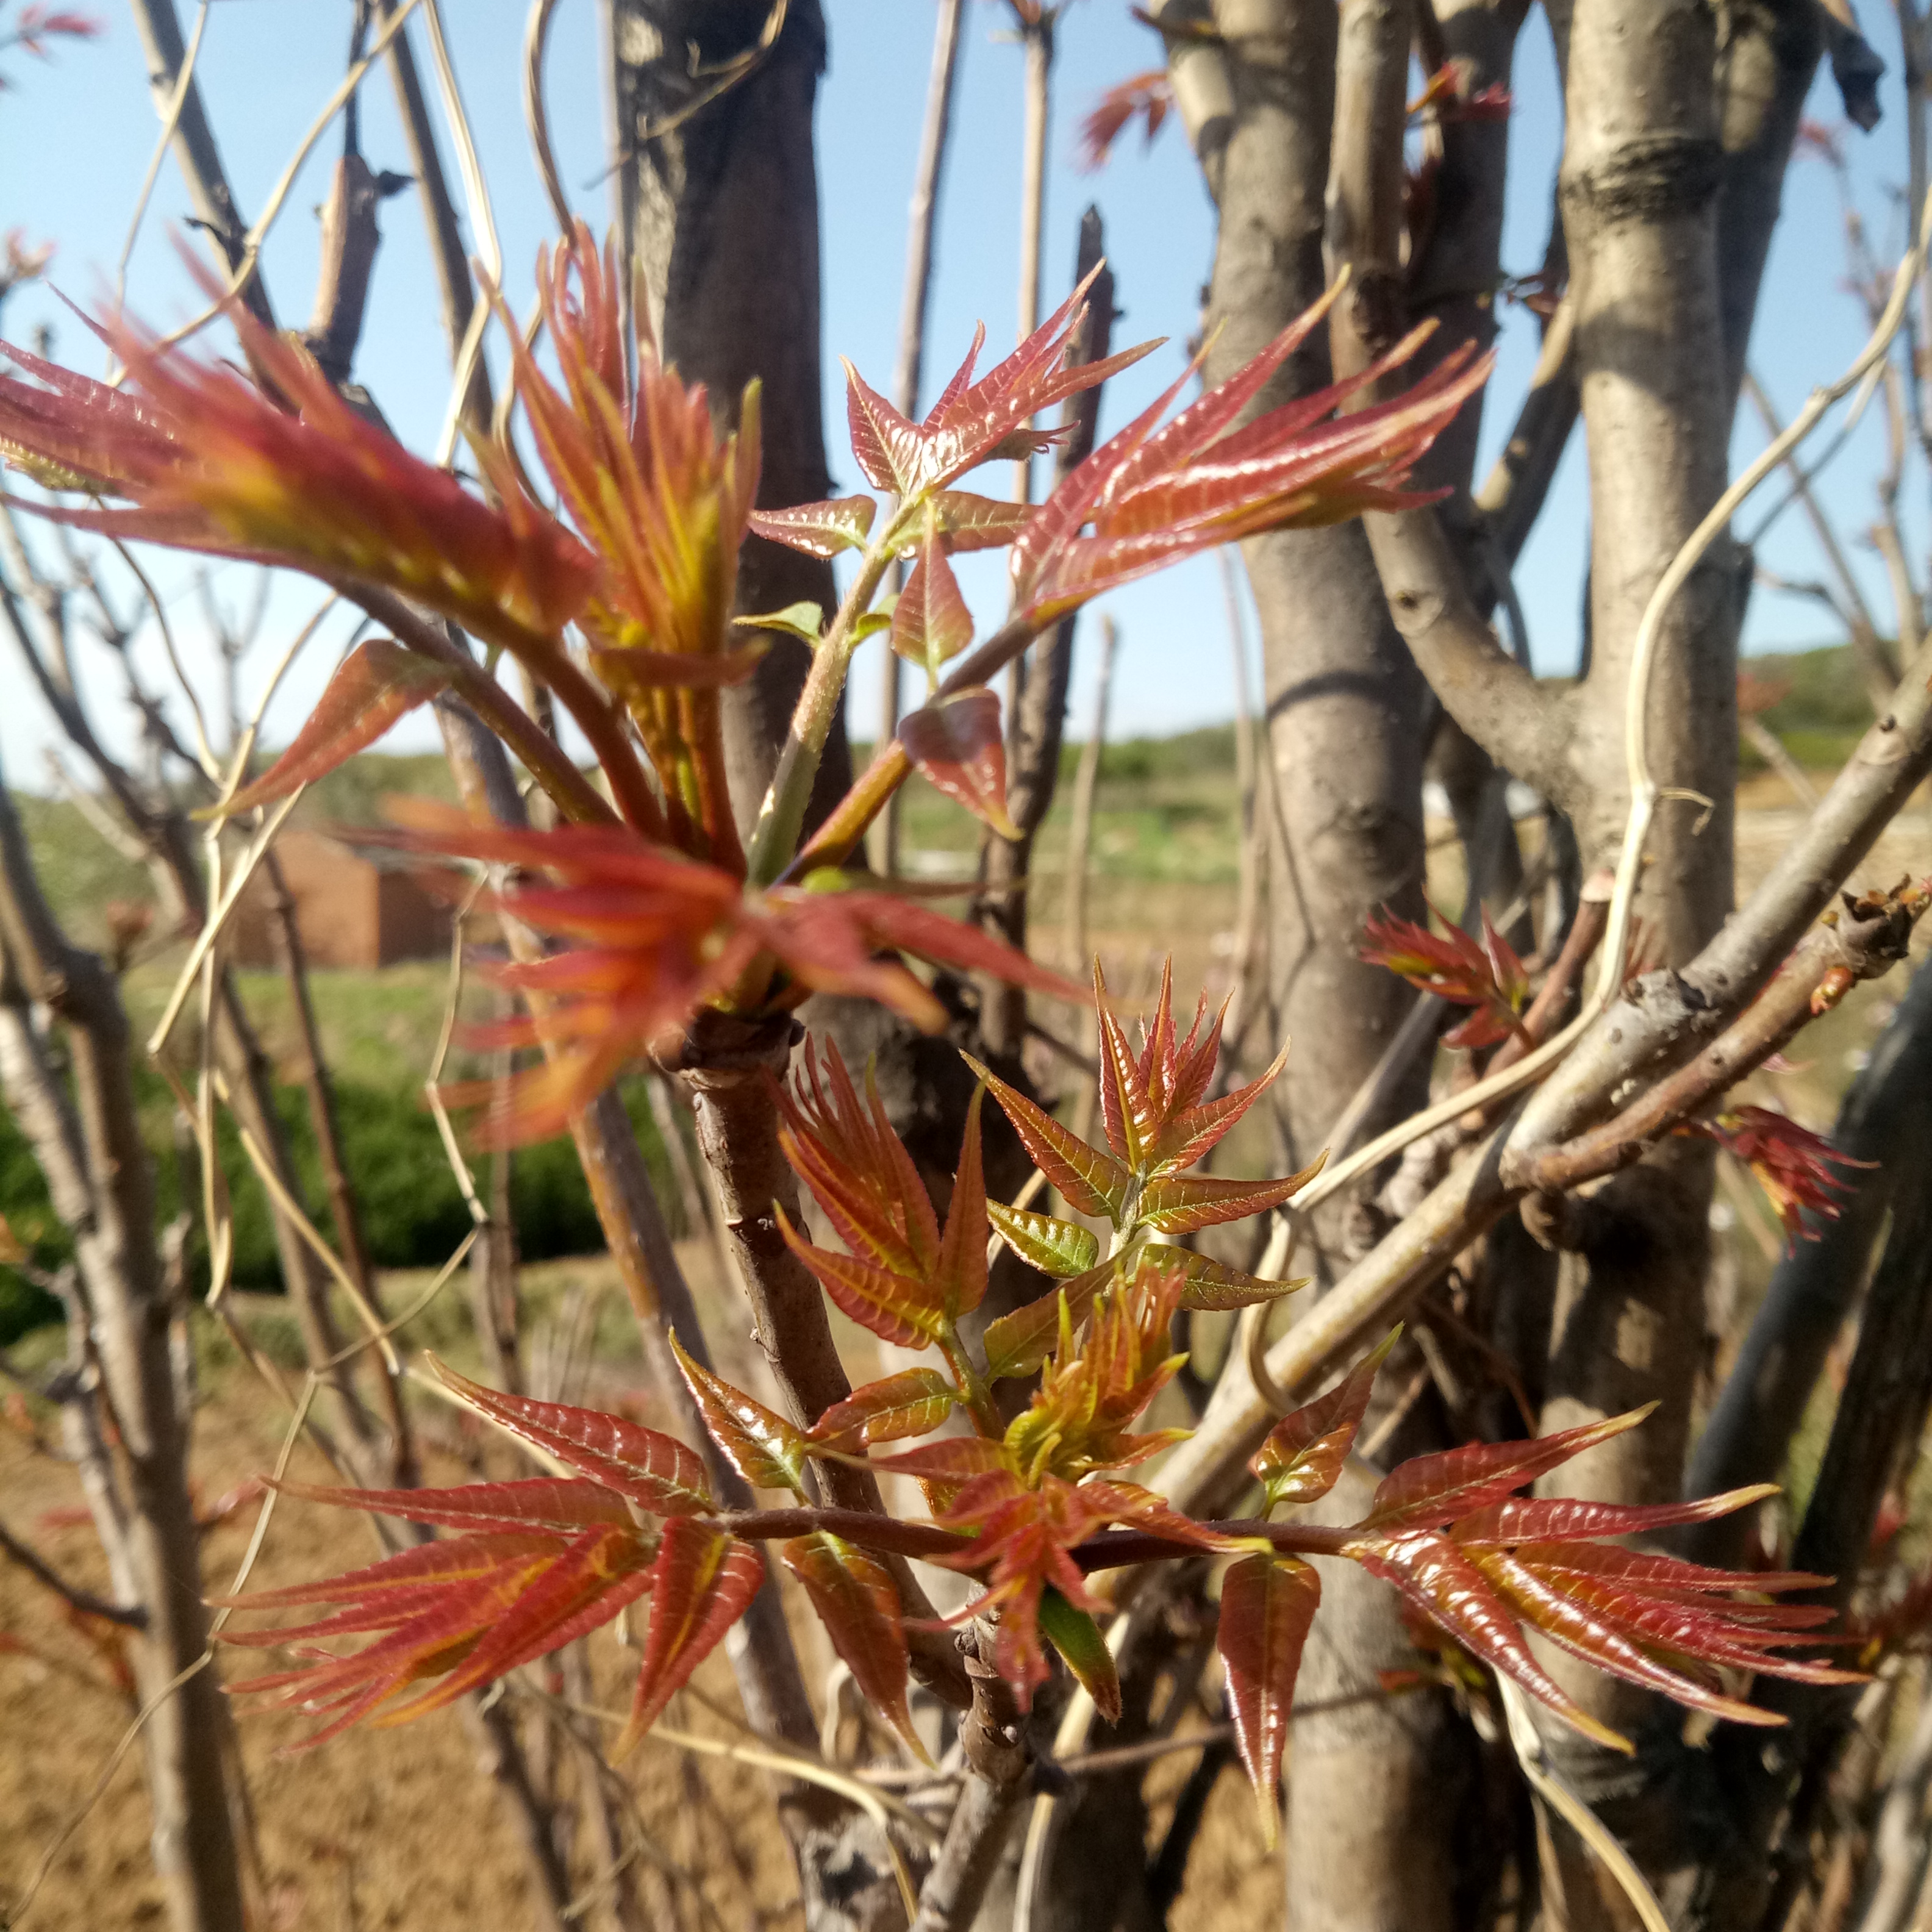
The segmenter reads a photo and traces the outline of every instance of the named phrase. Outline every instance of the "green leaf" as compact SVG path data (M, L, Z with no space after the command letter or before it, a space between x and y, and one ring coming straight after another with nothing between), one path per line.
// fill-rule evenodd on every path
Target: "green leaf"
M823 608L816 602L800 601L775 612L734 617L732 621L736 626L748 628L780 631L791 634L816 649L821 640L824 620Z
M1118 1723L1121 1707L1120 1689L1115 1660L1093 1616L1074 1606L1049 1584L1042 1589L1037 1610L1037 1624L1093 1701L1097 1711L1110 1724Z
M880 632L890 629L896 599L887 599L881 607L863 614L854 621L852 628L853 641L856 644Z
M788 1420L778 1415L694 1361L682 1348L674 1331L669 1339L677 1364L711 1435L740 1474L755 1488L788 1490L802 1497L806 1494L803 1478L809 1448L804 1433Z
M986 1211L995 1231L1016 1255L1030 1265L1056 1279L1070 1279L1094 1268L1099 1258L1099 1243L1095 1234L1081 1225L1035 1212L1016 1210L997 1202L988 1202Z

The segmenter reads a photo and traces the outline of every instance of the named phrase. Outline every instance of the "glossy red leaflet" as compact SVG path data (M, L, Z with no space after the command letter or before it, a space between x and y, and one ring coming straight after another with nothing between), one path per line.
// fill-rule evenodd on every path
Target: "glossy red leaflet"
M685 1516L668 1520L650 1575L650 1618L631 1717L610 1756L620 1762L644 1735L699 1664L748 1608L765 1578L765 1562L758 1549L730 1538L713 1526Z
M961 1056L991 1091L1023 1142L1030 1158L1078 1213L1114 1218L1124 1203L1129 1176L1119 1163L1086 1144L970 1054Z
M1016 840L1021 836L1008 814L1006 766L999 699L989 690L976 687L910 712L901 721L899 740L919 770L939 791L955 800L1004 838Z
M569 1532L602 1526L622 1526L632 1522L622 1496L602 1482L560 1478L534 1478L499 1483L476 1483L452 1488L372 1490L312 1486L285 1479L273 1486L288 1496L422 1523L464 1530L539 1528Z
M453 676L449 668L418 656L388 638L374 638L360 644L340 664L294 740L270 770L220 807L221 816L230 816L284 797L299 787L325 775L376 740L406 713L448 687Z
M1652 1505L1624 1505L1569 1498L1514 1498L1492 1504L1455 1522L1452 1533L1465 1546L1580 1541L1613 1536L1636 1534L1713 1520L1778 1495L1777 1485L1762 1483L1688 1502Z
M1654 1402L1637 1410L1538 1438L1493 1444L1480 1443L1409 1460L1394 1470L1379 1485L1363 1528L1385 1530L1439 1526L1501 1501L1538 1475L1640 1424L1657 1406Z
M958 1400L950 1381L936 1370L916 1367L864 1385L821 1414L810 1433L814 1442L840 1448L868 1445L926 1434L945 1419Z
M495 1391L467 1381L432 1356L429 1363L439 1379L490 1419L654 1514L675 1516L706 1513L714 1508L702 1462L695 1454L674 1439L608 1414Z
M670 1342L680 1371L708 1430L738 1472L755 1488L788 1490L802 1497L806 1494L803 1478L809 1450L805 1435L798 1427L692 1360L672 1334Z
M1294 1685L1308 1631L1320 1601L1319 1577L1311 1566L1295 1558L1256 1554L1230 1565L1222 1580L1217 1641L1226 1673L1228 1706L1238 1751L1256 1794L1265 1841L1271 1848L1277 1835L1278 1786L1282 1754L1292 1714Z
M806 1590L838 1654L868 1700L886 1716L922 1764L932 1760L912 1722L908 1701L908 1663L898 1594L888 1570L866 1553L830 1532L820 1532L786 1543L780 1553L785 1566Z
M1328 1393L1291 1413L1276 1424L1249 1466L1264 1484L1267 1508L1313 1502L1326 1495L1339 1478L1372 1396L1376 1375L1401 1331L1396 1330Z
M775 510L753 509L748 518L750 527L763 537L814 556L830 558L844 549L862 547L869 533L877 508L874 498L862 494Z

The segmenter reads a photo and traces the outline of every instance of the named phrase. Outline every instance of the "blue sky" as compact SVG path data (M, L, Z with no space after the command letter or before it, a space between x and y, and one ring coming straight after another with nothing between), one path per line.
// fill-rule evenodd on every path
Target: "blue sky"
M819 115L828 424L833 476L848 488L860 482L843 443L838 353L890 388L902 291L905 219L931 50L932 0L826 0L832 50ZM1078 121L1102 88L1156 62L1158 45L1120 0L1074 0L1060 28L1046 257L1049 304L1068 281L1081 211L1100 206L1124 315L1116 341L1166 335L1169 344L1107 390L1103 433L1173 379L1212 262L1213 214L1178 126L1144 152L1136 133L1096 176L1075 168ZM50 64L10 54L0 103L0 226L58 244L52 281L83 304L108 290L158 128L131 22L112 0L92 0L106 31L92 44L63 45ZM954 145L945 184L926 381L942 382L983 316L994 352L1011 344L1016 316L1022 58L995 0L969 0ZM199 64L207 103L246 220L258 211L341 70L350 9L341 0L214 0ZM1753 348L1753 362L1786 414L1855 354L1863 332L1859 309L1845 292L1837 187L1822 166L1802 160L1790 175ZM1113 730L1170 732L1232 714L1231 653L1216 568L1203 557L1106 599L1124 634ZM530 164L520 99L524 5L505 0L443 0L447 29L488 179L513 303L521 309L550 216ZM412 447L432 448L447 405L448 364L414 196L391 202L358 373ZM600 226L608 218L608 121L592 0L565 0L551 36L548 100L564 177L577 207ZM1561 672L1574 663L1588 512L1579 436L1518 572L1538 669ZM1541 260L1561 117L1548 34L1539 11L1526 28L1517 64L1505 268L1526 273ZM130 262L130 306L160 326L179 322L200 306L174 252L188 197L168 160ZM266 276L285 324L305 318L314 282L319 203L338 146L328 136L308 162L265 250ZM1880 89L1888 117L1874 136L1846 135L1874 242L1889 255L1900 222L1888 185L1904 175L1897 49L1880 44L1892 68ZM15 664L0 656L0 752L10 783L37 786L53 729ZM1874 418L1852 436L1824 484L1849 540L1869 523L1883 438ZM1508 305L1482 460L1504 434L1536 352L1534 318ZM1760 651L1830 640L1828 619L1798 600L1760 590L1750 607L1746 647ZM5 333L18 341L50 322L61 358L95 370L98 352L46 290L24 289L6 304ZM192 668L206 674L209 661L190 560L159 553L150 560ZM268 735L286 740L325 680L340 638L323 633L274 701ZM266 632L242 677L245 704L316 598L307 584L278 586ZM407 166L386 73L364 84L363 150L375 166ZM1760 551L1782 576L1825 574L1808 531L1787 514ZM998 621L1004 588L997 560L964 561L964 587L984 628ZM854 674L854 721L864 734L877 708L872 645ZM110 681L96 701L110 740L125 745L130 719ZM1868 547L1852 547L1874 610L1888 609L1882 568ZM1831 126L1843 118L1829 76L1821 75L1809 112ZM217 594L238 605L250 588L242 571L217 568ZM1909 540L1920 544L1926 519L1916 486L1907 501ZM1076 674L1076 724L1087 716L1090 653ZM1733 450L1742 462L1762 442L1747 416ZM434 742L419 723L394 734L398 748ZM158 647L150 628L140 648L152 667Z

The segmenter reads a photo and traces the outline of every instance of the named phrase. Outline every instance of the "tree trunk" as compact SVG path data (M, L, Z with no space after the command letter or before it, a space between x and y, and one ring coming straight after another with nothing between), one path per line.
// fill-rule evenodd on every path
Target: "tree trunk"
M1576 821L1586 871L1615 858L1630 805L1624 722L1640 618L1657 580L1724 487L1731 407L1715 229L1720 171L1713 13L1694 0L1578 0L1570 17L1566 142L1559 187L1576 306L1576 358L1588 448L1592 517L1589 670L1569 750L1585 801ZM1678 1490L1702 1328L1712 1160L1708 1147L1676 1141L1613 1180L1594 1197L1587 1247L1564 1258L1553 1322L1540 1428L1553 1431L1656 1399L1662 1406L1646 1426L1590 1453L1539 1486L1540 1492L1632 1502L1674 1498ZM1655 956L1672 966L1687 962L1716 931L1732 904L1737 598L1729 547L1719 546L1664 618L1646 697L1649 764L1656 783L1709 802L1666 800L1653 826L1638 904ZM1654 1870L1674 1865L1678 1816L1629 1762L1566 1736L1550 1745L1566 1774ZM1551 1667L1586 1708L1628 1733L1670 1724L1646 1694L1557 1659ZM1579 1928L1600 1922L1593 1874L1573 1838L1555 1834L1563 1895Z
M121 1502L92 1496L119 1597L141 1607L146 1625L129 1644L136 1694L150 1714L141 1736L152 1814L153 1856L176 1932L243 1932L244 1910L225 1766L234 1760L217 1673L205 1663L208 1628L201 1598L198 1538L187 1479L187 1424L176 1407L163 1273L154 1240L152 1180L134 1094L130 1031L116 983L100 959L69 944L39 893L20 826L0 789L0 1091L36 1152L58 1215L74 1235L80 1300L119 1449L104 1473ZM32 1015L38 1004L64 1023L73 1078L70 1096L49 1060Z
M1293 1045L1277 1114L1289 1162L1310 1160L1347 1097L1375 1066L1411 996L1400 982L1356 957L1364 920L1382 906L1420 916L1424 686L1388 614L1364 531L1354 524L1252 538L1243 546L1263 637L1269 754L1278 806L1268 845L1272 1004ZM1209 301L1209 382L1234 373L1319 295L1337 40L1330 9L1248 2L1215 10L1228 44L1234 116L1219 164L1220 224ZM1395 1711L1376 1706L1297 1726L1288 1798L1289 1922L1329 1932L1425 1931L1453 1924L1450 1846L1456 1811L1456 1724L1446 1700L1426 1696ZM1372 1585L1329 1612L1326 1641L1309 1649L1299 1694L1312 1702L1354 1688L1411 1654L1392 1594ZM1328 380L1327 356L1311 342L1259 401L1273 406ZM1334 1249L1340 1211L1320 1216L1318 1239Z
M762 0L612 0L624 222L647 287L650 319L663 355L688 380L704 382L720 420L736 422L746 383L760 382L763 466L758 497L760 506L787 506L830 494L820 402L820 248L813 119L817 86L826 58L826 29L818 0L793 0L772 49L742 78L660 135L652 130L691 108L701 85L688 76L689 49L712 70L753 50L771 10ZM734 810L748 832L773 770L808 662L808 649L795 637L764 633L770 647L751 681L724 695L724 733ZM772 611L806 600L829 612L836 602L830 564L752 536L740 556L737 605L742 612ZM850 758L842 712L826 748L806 824L814 824L850 784Z

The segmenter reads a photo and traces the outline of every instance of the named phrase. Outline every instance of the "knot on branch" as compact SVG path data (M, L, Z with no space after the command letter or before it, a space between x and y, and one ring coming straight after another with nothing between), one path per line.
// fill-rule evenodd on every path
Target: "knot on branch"
M693 1090L707 1095L758 1082L764 1073L782 1079L803 1028L788 1014L749 1018L708 1009L700 1012L688 1030L674 1062L669 1065Z
M961 1630L956 1640L971 1690L971 1705L961 1724L961 1743L968 1762L976 1773L998 1790L1012 1790L1028 1777L1034 1762L1028 1715L1019 1708L1011 1688L999 1675L994 1662L998 1611L994 1611Z
M1696 212L1708 203L1719 185L1722 159L1720 144L1715 138L1678 134L1633 136L1600 159L1562 174L1558 191L1565 214L1606 226L1628 221L1654 222Z

